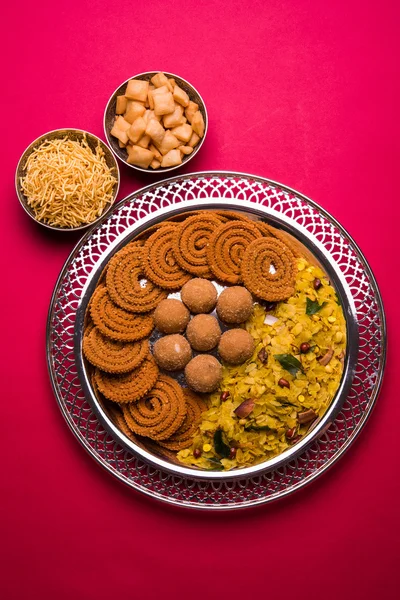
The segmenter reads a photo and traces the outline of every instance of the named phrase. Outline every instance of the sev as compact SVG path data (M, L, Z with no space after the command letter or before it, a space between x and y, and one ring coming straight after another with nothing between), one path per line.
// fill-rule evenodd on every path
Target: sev
M27 204L32 210L36 219L52 226L68 228L73 228L93 221L102 214L107 205L112 202L113 188L117 181L112 173L113 168L108 167L105 158L104 152L99 143L93 152L84 135L83 139L79 141L72 140L67 137L51 140L46 140L30 154L24 167L26 175L20 178L20 185L27 199Z

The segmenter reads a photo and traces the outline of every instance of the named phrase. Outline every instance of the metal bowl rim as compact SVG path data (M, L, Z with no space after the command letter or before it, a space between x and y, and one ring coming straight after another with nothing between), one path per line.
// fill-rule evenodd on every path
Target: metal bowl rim
M115 204L116 199L120 188L120 172L118 162L114 154L108 144L96 135L88 131L76 128L67 127L51 130L33 140L25 149L18 161L15 173L15 184L16 194L23 209L34 222L48 229L59 232L74 232L85 229L97 224L103 217L107 216ZM26 204L22 198L25 195L19 190L18 173L21 164L33 150L34 146L51 134L60 133L74 132L80 134L87 134L99 141L103 147L112 157L117 175L117 181L115 189L113 193L113 200L102 214L90 223L71 228L65 228L52 226L42 222L34 217L27 208Z
M108 147L116 158L120 160L124 164L129 167L140 172L152 175L156 175L173 171L183 167L185 165L198 153L204 142L208 131L208 112L203 98L196 88L189 82L181 76L165 71L149 71L140 73L129 78L123 82L114 90L107 103L104 111L103 120L103 128ZM116 153L111 144L109 137L109 133L106 126L106 119L109 107L119 89L126 84L132 79L137 79L143 76L160 73L161 72L170 77L179 79L184 82L197 93L201 101L204 112L206 117L204 134L199 143L194 149L192 153L180 164L175 166L166 168L160 167L161 170L157 169L155 170L145 169L129 163Z
M316 426L299 443L273 458L253 466L229 471L203 471L179 466L157 457L137 446L117 428L103 410L94 394L87 375L81 348L84 318L87 305L103 268L112 255L116 252L132 237L158 221L193 209L196 200L183 201L166 208L162 208L138 220L113 241L102 255L90 273L83 288L76 313L74 336L75 355L79 378L88 401L105 428L127 449L157 467L179 476L184 476L194 479L211 480L224 480L241 479L277 468L300 454L328 429L339 411L352 384L358 351L358 328L355 307L346 281L333 259L315 237L303 227L279 212L248 201L229 200L229 202L201 199L201 205L197 204L196 209L243 209L260 217L266 217L275 221L290 233L299 234L300 240L333 276L336 291L340 293L341 299L344 303L348 342L346 350L346 363L339 387L329 407Z

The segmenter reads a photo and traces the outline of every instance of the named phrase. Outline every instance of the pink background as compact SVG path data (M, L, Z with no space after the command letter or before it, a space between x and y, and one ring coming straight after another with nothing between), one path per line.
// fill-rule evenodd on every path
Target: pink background
M29 2L24 0L3 9L2 64L3 141L1 148L2 331L1 441L3 448L1 472L0 593L5 600L134 598L141 599L286 598L363 599L398 598L399 522L399 431L400 411L393 351L398 325L398 274L393 261L398 224L395 184L399 169L399 91L398 48L399 11L397 2L283 0L221 1L145 0ZM390 338L386 378L378 404L360 439L334 468L310 487L283 501L250 511L228 514L206 514L171 508L145 498L116 481L93 462L69 432L52 395L45 362L45 325L51 292L61 268L79 235L54 235L33 223L20 208L14 190L14 171L21 152L35 138L48 130L66 126L82 128L102 136L102 114L109 96L121 81L138 72L155 69L171 71L191 81L204 97L209 113L209 133L202 150L186 170L222 169L243 171L272 178L300 190L330 211L357 240L375 272L386 306ZM158 177L137 174L123 166L120 198Z

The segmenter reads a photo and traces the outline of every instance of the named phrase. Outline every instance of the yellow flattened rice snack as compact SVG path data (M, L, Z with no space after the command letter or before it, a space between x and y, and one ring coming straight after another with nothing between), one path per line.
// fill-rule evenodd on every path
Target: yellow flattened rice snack
M323 415L332 401L341 381L346 344L346 322L335 291L322 270L301 258L297 264L295 293L285 302L277 303L271 320L262 305L256 303L252 317L244 325L255 341L255 349L251 359L239 366L224 365L222 382L219 390L210 396L208 410L203 413L199 429L190 448L180 451L177 456L182 463L207 470L228 470L247 467L272 458L281 453L307 432L311 422L299 424L298 415L311 409L319 418ZM223 441L227 448L236 448L231 457L225 457L215 450L214 433L221 430ZM256 405L248 417L240 419L234 411L243 401L252 398ZM299 362L301 369L289 372L275 355L289 355ZM311 347L307 353L300 353L300 346L305 343ZM313 281L318 278L322 284L318 290L314 289ZM290 387L283 387L277 383L284 378ZM221 402L221 392L229 392L228 398ZM201 449L201 456L194 458L194 449Z

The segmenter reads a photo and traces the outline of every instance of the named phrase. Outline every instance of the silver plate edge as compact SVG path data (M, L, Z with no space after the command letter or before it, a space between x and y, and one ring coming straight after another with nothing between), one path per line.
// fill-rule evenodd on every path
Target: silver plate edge
M60 282L63 278L71 260L80 248L90 236L93 229L102 224L110 213L106 215L95 225L90 227L74 247L65 262L56 281L50 301L46 329L46 357L49 376L53 391L62 414L69 428L82 446L97 463L106 471L118 479L126 486L133 489L150 498L158 500L166 504L201 511L208 510L225 511L238 510L258 506L279 500L309 485L333 466L353 444L367 423L373 410L382 387L387 354L387 326L383 302L377 282L368 262L358 245L344 227L327 211L317 203L304 194L288 186L271 179L243 172L219 170L220 171L206 171L183 174L161 180L143 187L115 203L114 208L123 203L126 199L141 195L152 188L185 179L215 177L220 176L230 178L244 177L255 181L277 187L302 199L316 209L335 225L350 242L362 260L365 269L376 294L376 301L380 310L382 338L382 354L377 381L368 406L363 417L353 431L352 435L345 441L338 451L311 475L286 490L278 492L272 495L249 501L236 505L201 504L193 505L190 501L182 500L178 504L174 498L169 498L147 489L139 488L129 482L118 472L107 463L102 462L91 446L86 445L84 440L73 427L65 408L60 397L52 367L50 348L50 336L51 320L56 296Z

